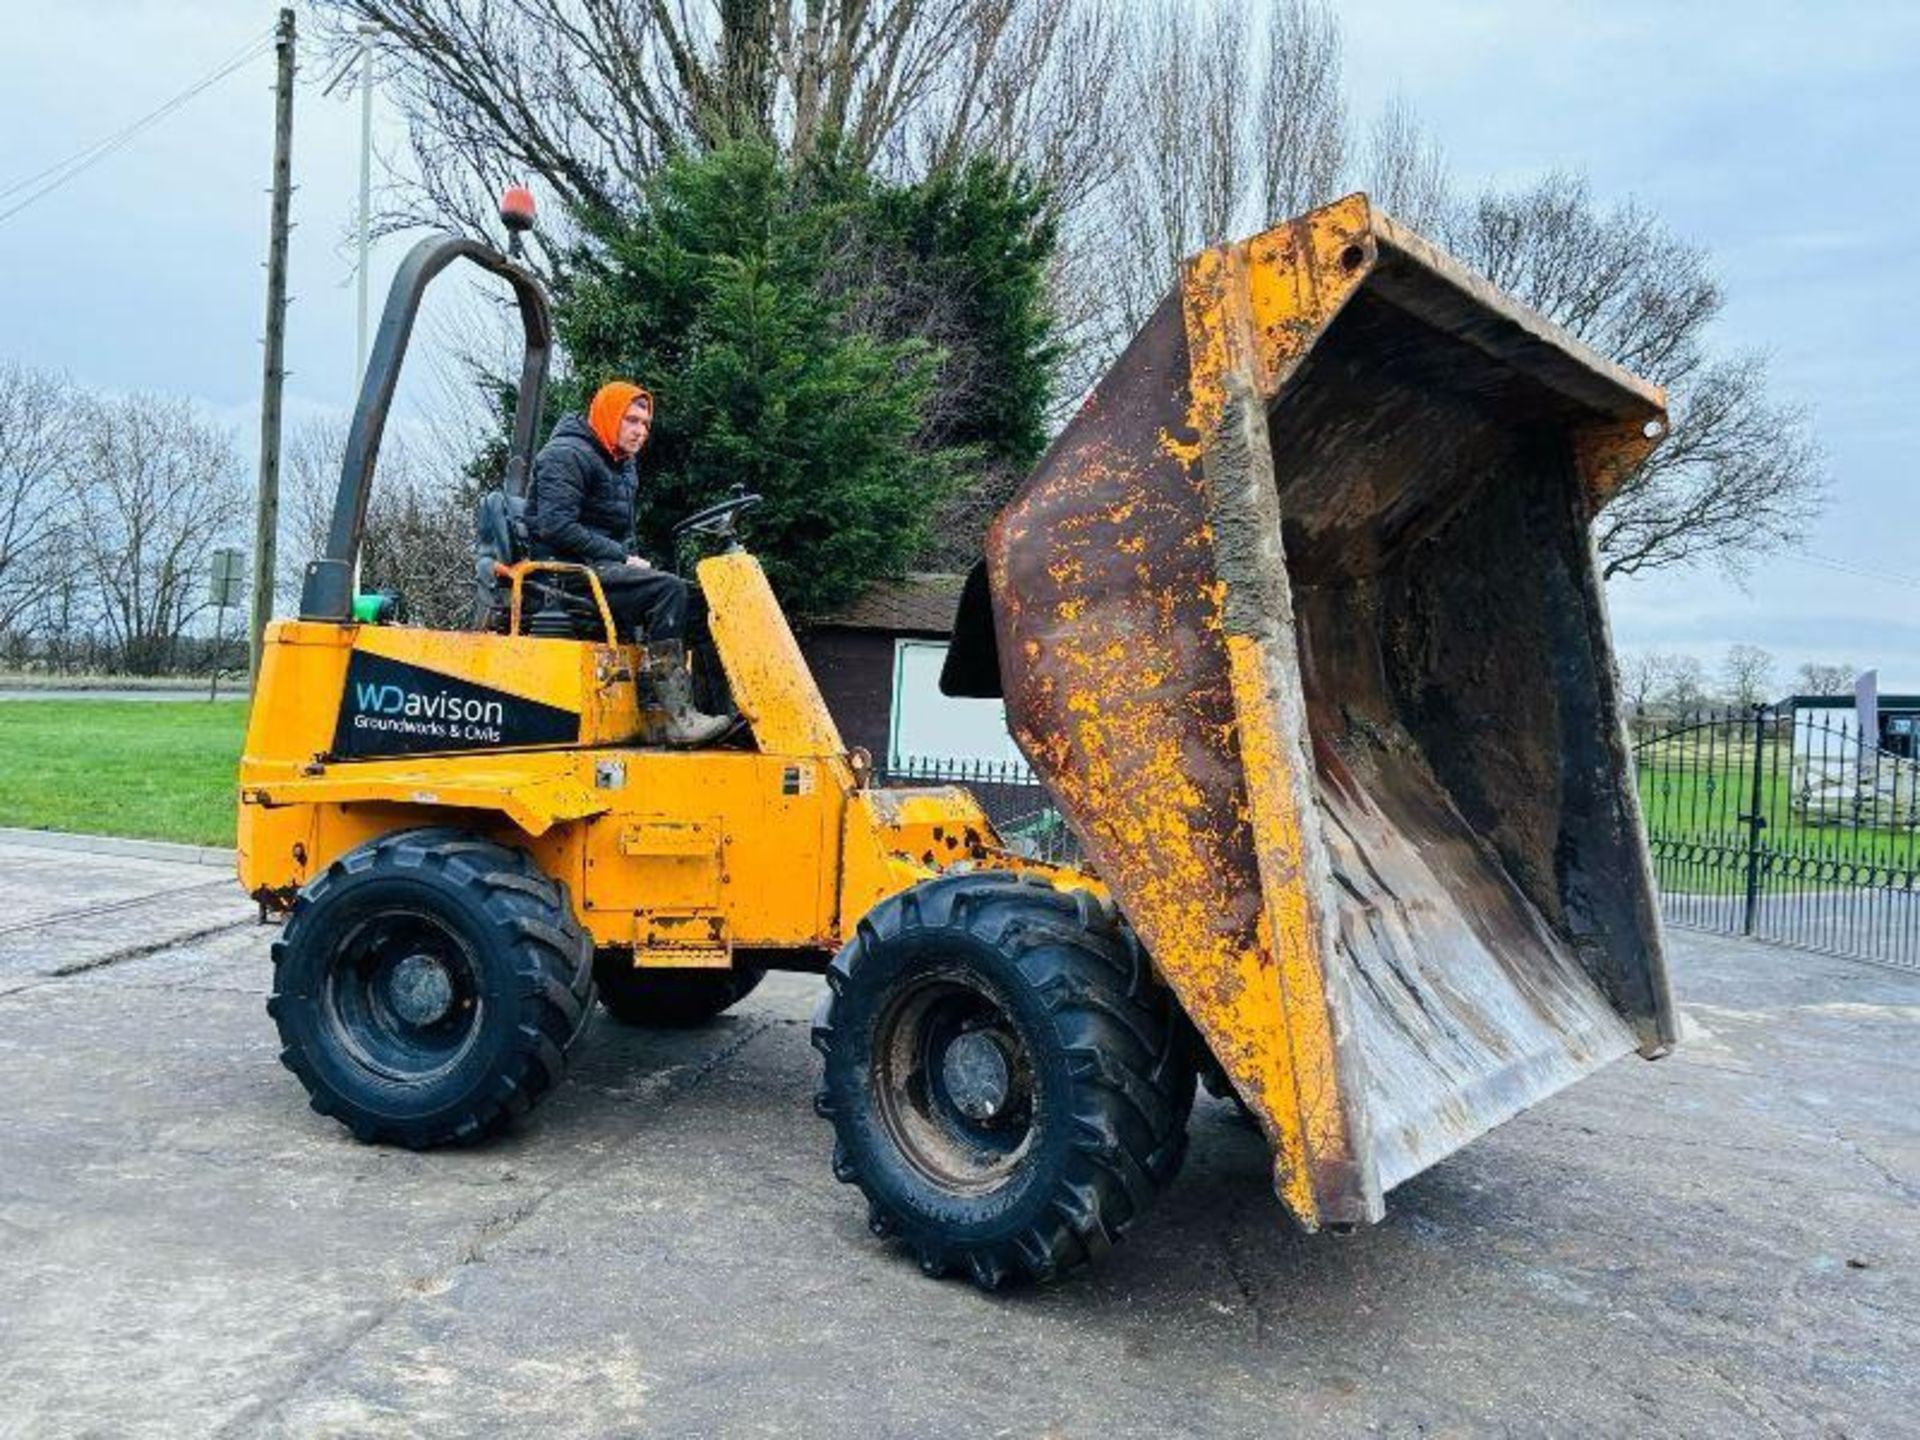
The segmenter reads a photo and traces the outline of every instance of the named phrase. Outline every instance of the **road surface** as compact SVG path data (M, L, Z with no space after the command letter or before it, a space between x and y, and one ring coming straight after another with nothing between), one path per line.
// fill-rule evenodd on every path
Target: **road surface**
M1226 1105L1202 1099L1187 1168L1148 1221L1095 1272L1056 1286L987 1297L961 1282L935 1282L866 1229L858 1196L829 1177L827 1128L811 1114L813 979L778 976L710 1030L670 1035L595 1024L567 1086L512 1137L473 1151L419 1155L361 1146L307 1108L263 1013L270 936L220 868L0 844L0 1211L0 1435L838 1435L1714 1434L1913 1433L1920 1380L1920 979L1838 961L1676 932L1672 959L1692 1038L1668 1061L1625 1061L1504 1127L1392 1194L1386 1223L1347 1238L1297 1234L1270 1195L1264 1147Z

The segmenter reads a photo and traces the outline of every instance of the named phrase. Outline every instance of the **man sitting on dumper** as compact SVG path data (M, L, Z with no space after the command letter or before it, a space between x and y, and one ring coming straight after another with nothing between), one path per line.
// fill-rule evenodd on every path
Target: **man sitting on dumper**
M618 630L643 644L642 694L659 716L660 737L671 746L695 746L712 742L730 727L729 719L707 715L694 708L684 646L690 603L687 581L654 567L631 549L637 491L636 458L648 438L654 413L653 396L631 381L616 380L599 387L585 413L563 416L534 459L527 524L533 557L588 566L596 573Z

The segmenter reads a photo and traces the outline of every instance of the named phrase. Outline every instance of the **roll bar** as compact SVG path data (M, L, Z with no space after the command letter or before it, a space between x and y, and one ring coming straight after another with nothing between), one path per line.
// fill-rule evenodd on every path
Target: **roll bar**
M299 613L302 619L343 622L351 617L354 566L363 537L371 485L381 440L418 309L427 285L448 265L461 256L508 281L513 286L524 329L525 345L515 408L513 436L503 484L509 494L524 495L552 346L552 322L547 297L534 275L483 242L444 233L421 240L405 256L392 282L351 423L324 556L307 564Z

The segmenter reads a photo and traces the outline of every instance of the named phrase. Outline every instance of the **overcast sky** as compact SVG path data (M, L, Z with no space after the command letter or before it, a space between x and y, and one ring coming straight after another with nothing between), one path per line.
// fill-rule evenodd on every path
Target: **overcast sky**
M1811 406L1832 471L1835 497L1802 557L1767 561L1742 589L1708 570L1615 584L1610 591L1619 646L1691 651L1710 663L1736 641L1766 646L1788 672L1808 658L1879 665L1883 689L1920 689L1920 555L1909 474L1920 443L1920 267L1912 239L1920 220L1920 6L1898 3L1556 3L1552 0L1345 0L1348 84L1362 120L1397 92L1440 138L1460 182L1522 181L1555 167L1585 168L1601 197L1638 195L1683 234L1709 244L1729 298L1717 341L1771 352L1776 393ZM0 356L65 370L88 386L194 395L256 445L271 114L271 59L262 56L45 199L0 222ZM7 187L141 116L270 30L275 7L236 0L95 0L82 7L0 0L0 187ZM353 385L354 295L348 235L357 166L357 107L307 86L297 99L288 410L295 417L344 409ZM375 256L375 308L402 245L395 241Z

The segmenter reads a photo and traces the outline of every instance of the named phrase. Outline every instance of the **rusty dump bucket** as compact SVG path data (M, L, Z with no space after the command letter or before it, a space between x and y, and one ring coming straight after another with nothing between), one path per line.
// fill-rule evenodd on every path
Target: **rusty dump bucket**
M1652 887L1621 728L1605 613L1587 534L1592 512L1665 430L1664 399L1354 196L1254 238L1200 254L991 530L987 567L1000 680L1015 735L1275 1150L1277 1190L1304 1225L1379 1219L1386 1191L1503 1120L1625 1052L1662 1053L1675 1033Z

